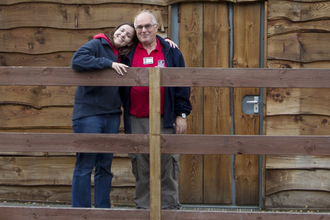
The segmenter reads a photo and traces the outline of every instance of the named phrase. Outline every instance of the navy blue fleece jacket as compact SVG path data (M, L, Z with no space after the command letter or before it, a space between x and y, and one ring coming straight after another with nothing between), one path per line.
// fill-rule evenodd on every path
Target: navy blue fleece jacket
M169 128L173 127L176 117L182 113L186 113L186 115L189 115L192 109L190 101L190 87L165 87L164 120L164 127ZM179 49L170 47L170 45L161 37L157 36L158 40L162 44L163 50L164 55L167 68L170 67L185 67L184 59ZM125 133L131 133L130 126L129 114L130 100L130 87L124 87L123 90L122 97L124 109L124 117ZM133 50L128 55L128 56L121 59L121 62L131 67L135 51L136 43Z
M72 119L73 120L89 116L116 113L121 113L121 101L119 91L119 87L93 86L78 86L76 90L74 104ZM88 42L76 51L72 58L71 64L73 69L80 72L99 69L112 68L112 62L118 62L118 58L113 51L108 40L105 35L96 35L97 39L94 39Z

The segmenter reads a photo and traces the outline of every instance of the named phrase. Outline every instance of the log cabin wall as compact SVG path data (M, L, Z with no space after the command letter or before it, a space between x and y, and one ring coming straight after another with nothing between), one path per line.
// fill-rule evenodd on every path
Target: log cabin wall
M294 0L290 1L268 0L268 45L267 68L330 68L330 31L329 27L330 21L330 1L316 0L305 1ZM266 163L266 208L329 208L330 200L330 158L319 156L290 156L280 155L278 156L267 156ZM329 135L330 129L329 119L330 113L329 95L330 89L282 89L268 88L266 100L266 118L265 129L267 135Z

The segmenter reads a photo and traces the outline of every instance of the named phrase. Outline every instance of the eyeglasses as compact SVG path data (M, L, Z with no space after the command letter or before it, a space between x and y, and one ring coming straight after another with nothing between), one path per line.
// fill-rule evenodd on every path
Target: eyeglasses
M153 26L158 24L147 24L144 26L140 25L136 26L135 30L140 32L141 31L143 30L144 27L147 31L150 31Z

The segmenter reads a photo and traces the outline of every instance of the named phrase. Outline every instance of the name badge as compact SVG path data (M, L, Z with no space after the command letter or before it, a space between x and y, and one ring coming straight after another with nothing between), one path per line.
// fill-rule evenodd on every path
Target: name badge
M149 64L153 64L153 57L146 57L144 58L143 59L143 64L148 65Z

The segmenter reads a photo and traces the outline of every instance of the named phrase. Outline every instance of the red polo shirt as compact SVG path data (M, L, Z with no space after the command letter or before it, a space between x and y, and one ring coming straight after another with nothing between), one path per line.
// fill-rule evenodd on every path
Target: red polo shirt
M162 50L162 46L157 38L157 45L155 49L148 55L146 48L145 50L140 42L136 48L135 53L133 58L132 67L166 67L165 59ZM132 87L130 91L130 114L131 114L137 117L149 117L149 87ZM161 86L161 114L165 113L164 112L164 92L165 88Z

